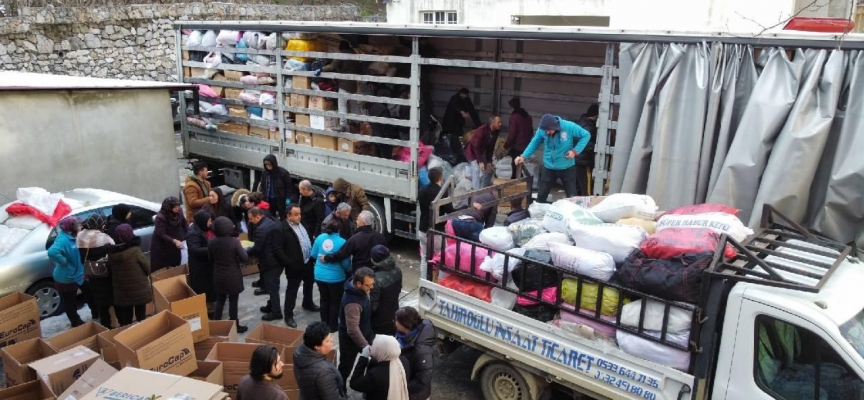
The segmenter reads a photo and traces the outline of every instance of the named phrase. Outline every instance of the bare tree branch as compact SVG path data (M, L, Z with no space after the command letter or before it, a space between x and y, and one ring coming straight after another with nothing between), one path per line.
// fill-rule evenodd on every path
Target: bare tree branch
M812 0L811 2L801 8L789 17L781 20L776 24L769 26L765 26L751 18L747 17L736 11L735 13L740 17L757 25L763 29L752 36L756 37L760 36L764 33L779 26L787 24L791 20L799 16L803 11L817 11L829 5L834 0L828 0L823 4L817 4L819 0Z

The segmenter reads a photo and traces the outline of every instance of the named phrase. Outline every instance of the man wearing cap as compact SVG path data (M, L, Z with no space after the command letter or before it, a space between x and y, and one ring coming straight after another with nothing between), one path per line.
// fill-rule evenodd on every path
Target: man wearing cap
M371 259L375 276L375 283L370 293L370 299L372 314L372 329L375 334L388 335L395 335L394 315L399 308L399 298L402 288L402 272L390 255L389 249L383 245L375 245L371 251Z
M577 184L575 168L575 159L585 148L590 138L590 134L576 123L562 119L561 117L549 114L544 114L541 119L539 126L528 146L522 154L513 161L518 166L534 154L540 144L544 144L543 162L546 169L541 176L537 200L546 203L553 183L560 178L567 197L577 196Z

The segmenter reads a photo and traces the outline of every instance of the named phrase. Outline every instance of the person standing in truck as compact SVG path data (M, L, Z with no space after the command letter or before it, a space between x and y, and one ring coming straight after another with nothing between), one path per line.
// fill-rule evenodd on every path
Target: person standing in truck
M597 128L597 121L599 113L599 105L596 103L589 106L586 113L581 115L577 123L590 134L590 138L584 150L576 157L576 166L577 182L579 186L579 192L581 196L587 196L591 194L588 191L588 178L594 166L595 160L595 147Z
M192 164L192 169L188 174L185 180L183 191L186 203L186 208L185 213L186 221L193 221L194 214L202 209L209 201L209 193L211 189L211 185L207 178L209 171L205 162L201 161L197 161Z
M275 155L269 154L263 159L264 168L264 172L262 176L260 190L265 200L271 205L273 216L284 222L286 216L286 201L290 201L291 205L297 203L298 199L298 194L296 188L292 182L290 173L284 168L279 166Z
M521 100L517 97L512 97L508 103L511 108L511 114L509 118L508 134L504 147L508 151L511 158L511 167L512 165L511 179L516 179L519 175L515 160L526 149L532 138L533 128L533 122L532 118L525 109L521 107Z
M540 124L533 138L523 153L513 161L517 166L521 164L536 152L541 143L544 145L543 159L546 170L541 176L537 201L547 203L549 193L554 182L560 178L567 197L577 196L577 185L575 167L575 159L586 147L590 138L590 133L575 123L551 114L544 114L541 119Z
M361 70L361 66L359 61L333 59L330 63L315 71L317 77L321 72L347 74L360 74ZM344 116L349 113L356 114L360 114L360 108L357 101L343 98L339 98L337 102L338 113ZM336 80L337 84L338 92L342 94L358 94L358 88L357 81L348 79ZM342 40L339 45L339 52L343 54L355 54L354 50L349 42ZM348 131L348 118L342 117L339 121L343 131Z
M479 127L481 123L479 116L470 97L470 91L466 88L462 88L450 98L445 111L442 123L443 133L452 135L461 136L465 125L466 119L470 117L473 123L472 129Z
M465 156L471 166L472 180L472 188L475 190L490 186L492 185L493 171L493 158L495 146L499 135L502 122L500 117L496 115L489 118L489 122L476 129L474 134L465 149Z

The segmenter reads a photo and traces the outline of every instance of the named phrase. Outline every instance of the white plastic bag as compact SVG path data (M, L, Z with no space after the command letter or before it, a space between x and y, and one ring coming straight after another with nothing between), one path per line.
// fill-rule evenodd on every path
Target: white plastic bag
M496 162L495 167L495 175L499 178L510 179L512 175L512 157L506 156Z
M719 234L725 233L737 241L741 242L748 236L754 234L753 230L746 227L736 216L725 213L716 212L694 215L663 215L657 222L656 227L657 231L669 228L707 228Z
M578 247L580 247L610 254L616 263L622 263L632 251L638 249L642 241L647 237L647 233L641 227L625 225L608 224L594 225L570 224L569 229L570 236Z
M516 245L521 247L535 236L545 232L540 221L532 219L525 219L512 223L507 227L508 231L511 235L516 243Z
M200 111L207 113L211 113L219 115L228 115L228 111L226 107L222 104L213 104L203 101L199 101Z
M552 264L557 267L576 273L604 281L608 281L615 271L615 263L613 258L610 254L559 243L550 243L549 246L551 254Z
M279 45L279 38L277 34L276 33L272 33L269 35L265 36L265 45L267 50L274 50L278 49Z
M541 203L536 201L531 203L531 204L528 208L529 214L531 219L540 220L541 222L544 218L546 213L551 205L547 203Z
M252 55L249 62L262 66L268 66L272 65L270 56L264 55Z
M221 30L217 36L216 41L218 45L225 47L234 47L237 43L239 35L238 31L225 30Z
M215 47L217 43L217 35L214 30L209 30L204 33L204 34L201 41L201 46L208 47Z
M261 95L261 91L256 90L252 90L246 89L241 92L239 96L240 100L242 100L249 103L258 104L260 100Z
M517 294L515 293L504 290L494 286L491 291L491 303L496 306L511 310L515 305L517 301ZM506 287L514 290L518 292L518 288L512 279L507 282Z
M514 246L513 238L507 227L499 226L488 228L482 230L479 235L479 241L484 244L488 245L494 249L500 251L506 251L512 249Z
M259 49L259 36L261 36L260 32L250 31L246 31L243 35L243 39L249 48L255 49Z
M690 360L690 353L657 343L629 333L619 329L616 333L617 342L621 350L628 354L677 369L685 371L689 368ZM688 346L689 336L689 331L685 334L667 334L667 341L684 346ZM660 339L660 332L646 330L645 333Z
M501 281L504 275L505 265L505 258L507 259L506 265L507 267L507 271L512 271L518 267L522 262L520 259L511 257L505 257L504 253L496 253L491 257L487 256L481 264L480 269L483 271L489 272L496 280ZM524 256L526 249L516 248L505 252L510 255Z
M592 214L591 211L579 206L568 200L563 199L555 202L546 212L543 219L543 228L551 232L557 232L566 233L568 224L576 223L586 225L598 225L604 223Z
M541 250L548 251L550 243L561 243L569 245L571 243L566 234L557 232L549 232L540 234L534 237L521 247L527 250Z
M683 334L690 331L692 319L692 313L677 307L670 307L669 317L667 325L667 333L678 334ZM662 330L663 315L665 307L662 303L651 299L647 299L647 306L643 323L643 328L647 330L658 331ZM623 306L621 313L621 324L637 328L642 305L646 298L642 300L631 302Z
M591 210L598 218L608 223L613 223L621 219L628 218L637 218L649 220L653 220L658 208L655 202L650 196L627 193L616 193L607 197L598 204L592 207Z
M270 92L263 92L260 96L259 100L259 104L264 105L274 105L275 103L275 97L274 93Z
M186 43L187 46L198 47L196 46L201 46L203 35L204 34L200 31L195 30L191 32L188 37Z
M206 68L215 68L221 64L221 53L217 52L211 52L203 59L204 65L205 63Z

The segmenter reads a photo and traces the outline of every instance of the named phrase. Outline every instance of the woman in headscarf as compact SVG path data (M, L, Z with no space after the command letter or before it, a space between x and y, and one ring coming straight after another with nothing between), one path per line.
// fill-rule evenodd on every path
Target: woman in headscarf
M107 255L112 252L115 242L109 235L103 232L107 224L105 217L99 213L95 213L87 218L82 224L82 229L76 237L76 244L85 267L85 278L88 284L89 290L88 302L90 303L91 313L93 320L99 319L101 325L112 330L110 309L113 304L113 296L112 279L108 268Z
M190 228L186 237L186 241L189 255L188 257L189 273L189 286L198 294L205 294L208 310L208 312L212 312L215 305L216 297L213 288L213 264L208 251L208 243L215 235L211 228L212 224L212 219L210 214L204 210L200 210L193 217L194 221Z
M114 287L114 304L118 322L122 326L131 324L133 319L133 311L136 320L141 323L146 317L146 305L152 301L152 290L149 279L150 271L150 264L140 248L141 239L135 235L132 227L128 224L121 224L115 229L116 241L115 252L109 254L108 260L112 273L112 280Z
M59 222L57 236L46 253L55 265L53 273L54 285L60 295L64 310L72 326L77 327L84 323L78 314L76 298L79 288L86 292L84 277L84 267L75 241L80 225L80 220L74 216L65 218Z
M172 196L165 199L160 210L155 217L155 224L150 251L150 260L152 271L156 271L168 267L175 267L180 265L181 259L181 251L188 227L186 220L181 210L181 204L178 198Z
M350 383L350 387L356 391L364 393L366 400L409 400L406 373L400 359L401 349L398 341L393 336L381 335L376 335L371 346L365 348L359 356L354 369Z
M112 215L108 219L105 233L109 235L116 243L115 230L120 224L127 223L131 216L131 206L121 203L112 207Z
M216 237L209 241L208 247L209 256L213 263L214 287L217 301L214 312L214 320L221 320L225 302L229 301L229 318L235 321L238 333L246 332L248 328L239 324L238 307L239 294L244 290L243 279L240 264L248 261L248 256L238 238L232 237L234 229L233 223L226 217L218 217L213 222L213 227Z

